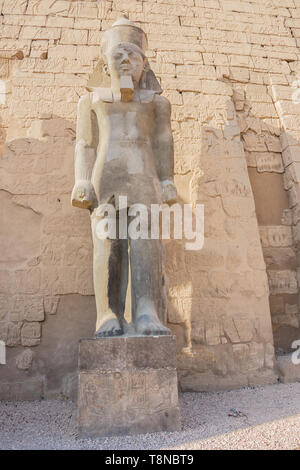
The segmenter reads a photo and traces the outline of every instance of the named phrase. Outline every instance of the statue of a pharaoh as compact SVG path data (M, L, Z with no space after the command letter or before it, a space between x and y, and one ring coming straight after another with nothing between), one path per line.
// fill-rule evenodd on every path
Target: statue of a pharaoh
M128 210L133 204L143 204L150 210L151 204L171 203L176 197L176 189L173 182L173 142L170 120L170 102L164 97L160 96L161 88L145 56L147 41L145 33L126 18L120 18L104 33L102 41L104 82L110 81L110 87L96 86L79 99L75 156L75 184L72 194L72 205L90 210L94 248L94 283L97 311L96 337L122 335L126 329L124 314L130 266L131 282L132 324L138 335L160 335L170 334L170 330L165 326L167 302L163 262L163 249L161 240L149 237L134 239L119 233L116 237L98 238L97 225L103 216L99 212L100 205L113 204L118 226L125 210L128 223L131 219ZM120 196L126 196L127 205L120 207Z

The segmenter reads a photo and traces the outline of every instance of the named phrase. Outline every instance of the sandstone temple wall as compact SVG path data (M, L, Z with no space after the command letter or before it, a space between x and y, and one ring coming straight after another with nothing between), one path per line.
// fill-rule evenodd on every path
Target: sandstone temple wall
M300 91L300 0L105 0L97 1L35 0L0 0L0 338L7 344L7 365L0 365L0 398L28 399L73 394L76 381L77 339L92 335L96 315L92 281L92 247L88 214L70 206L70 195L74 181L73 162L77 102L100 58L99 44L102 32L124 11L146 31L149 43L148 58L172 107L172 124L175 143L175 181L181 203L203 203L205 207L205 245L201 251L185 251L184 241L172 240L166 243L170 301L168 315L169 326L177 336L179 384L182 390L212 390L225 389L275 382L273 339L278 350L288 350L293 339L299 339L300 191Z

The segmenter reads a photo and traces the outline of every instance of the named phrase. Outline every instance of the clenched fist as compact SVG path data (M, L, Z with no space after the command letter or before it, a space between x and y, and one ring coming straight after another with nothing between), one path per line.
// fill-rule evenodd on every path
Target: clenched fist
M86 180L80 180L75 183L72 193L71 201L73 206L85 209L93 210L98 204L97 199L94 188L91 182Z

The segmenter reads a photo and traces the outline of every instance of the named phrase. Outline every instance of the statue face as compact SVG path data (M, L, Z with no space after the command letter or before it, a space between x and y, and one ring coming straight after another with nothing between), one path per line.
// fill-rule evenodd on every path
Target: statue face
M122 75L130 75L133 81L138 83L142 75L144 67L144 59L142 55L134 45L124 45L120 44L108 52L106 56L107 60L107 64L109 72L112 78L117 75L119 77Z

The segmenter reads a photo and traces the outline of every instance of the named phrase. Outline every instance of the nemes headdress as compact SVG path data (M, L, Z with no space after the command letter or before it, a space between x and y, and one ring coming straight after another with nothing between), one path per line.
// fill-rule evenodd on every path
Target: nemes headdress
M104 55L111 49L117 45L126 43L129 44L133 44L145 58L145 52L148 44L146 35L142 29L125 17L121 17L113 23L113 25L103 35L101 41L101 48ZM110 87L110 82L109 77L103 73L103 61L100 61L97 65L87 84L87 88L90 90L96 87ZM154 73L151 69L147 59L146 58L145 69L141 82L141 87L144 89L151 90L159 94L163 92L158 81Z

